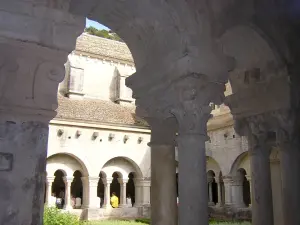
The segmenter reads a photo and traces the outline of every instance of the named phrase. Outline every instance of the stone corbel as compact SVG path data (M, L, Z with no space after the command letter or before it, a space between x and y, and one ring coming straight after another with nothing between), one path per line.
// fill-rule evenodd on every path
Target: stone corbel
M123 141L125 145L129 139L129 136L128 135L124 135Z
M108 139L110 141L111 141L115 138L115 134L111 133L110 132Z
M96 140L99 135L99 132L93 132L92 136L92 140Z

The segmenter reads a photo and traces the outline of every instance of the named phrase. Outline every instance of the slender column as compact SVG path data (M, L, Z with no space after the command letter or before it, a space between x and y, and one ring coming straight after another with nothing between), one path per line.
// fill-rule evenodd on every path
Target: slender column
M206 158L205 143L208 139L207 134L207 122L210 117L211 108L208 106L200 106L201 100L194 100L196 90L190 87L183 92L181 101L183 104L182 108L176 108L171 112L177 117L179 128L179 133L177 141L178 145L179 163L179 196L180 200L179 207L179 225L185 225L187 224L192 225L208 225L208 192L206 166ZM200 93L198 98L201 98Z
M128 182L128 179L123 179L119 178L118 180L120 184L121 188L120 193L120 203L119 207L122 208L127 207L126 200L126 186Z
M154 118L148 118L147 120L151 127L151 142L148 144L151 148L151 219L152 225L177 225L178 223L177 215L176 192L176 172L175 149L175 129L176 121L172 120L161 120Z
M214 178L209 178L208 181L208 194L209 200L208 205L212 206L215 205L213 201L212 185L212 179Z
M232 193L231 189L233 181L231 176L224 176L223 179L225 191L225 205L227 206L231 206L232 204Z
M105 190L104 197L104 203L103 208L112 208L110 201L110 186L112 182L112 179L103 179L104 186Z
M284 225L295 224L300 224L300 210L299 206L300 198L300 163L300 144L299 137L297 133L293 133L289 130L281 130L278 136L278 141L280 145L280 160L282 180L283 206L283 213Z
M269 157L270 155L270 146L268 146L268 134L267 129L265 126L265 122L260 116L256 117L247 118L248 125L249 129L248 132L249 148L251 171L251 181L253 195L252 208L252 221L253 225L274 225L273 211L272 192L271 177Z
M46 189L47 193L46 198L46 202L48 206L54 206L55 204L56 203L52 200L54 199L52 195L52 184L54 181L54 177L47 177L47 187Z
M223 206L222 197L222 193L221 182L217 179L216 181L217 185L218 197L218 201L217 206L222 207Z
M66 177L64 181L65 183L65 209L72 209L71 200L71 185L73 178L71 177Z

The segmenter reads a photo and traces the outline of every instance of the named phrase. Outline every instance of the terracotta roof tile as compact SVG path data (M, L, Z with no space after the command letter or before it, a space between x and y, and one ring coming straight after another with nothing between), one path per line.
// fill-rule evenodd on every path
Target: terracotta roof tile
M108 101L93 99L81 99L83 100L72 99L58 95L58 100L59 106L57 110L57 114L56 118L88 121L91 122L96 122L128 125L141 126L147 126L146 122L135 115L135 106L127 107Z

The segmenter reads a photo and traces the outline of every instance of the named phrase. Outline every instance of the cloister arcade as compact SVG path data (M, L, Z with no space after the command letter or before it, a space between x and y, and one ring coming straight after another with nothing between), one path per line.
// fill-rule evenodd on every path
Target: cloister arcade
M110 201L110 197L113 192L118 196L120 207L132 207L136 204L141 204L143 196L141 196L141 186L135 187L137 182L142 178L142 174L138 166L122 157L117 157L110 160L104 165L99 174L99 178L93 178L95 181L93 186L87 180L91 179L85 165L72 156L61 154L49 156L47 163L47 176L45 202L46 204L54 206L55 204L56 196L65 199L61 207L67 209L85 208L91 206L95 206L98 208L111 208ZM130 201L127 199L130 195Z
M294 0L280 1L263 0L239 1L156 1L54 0L12 0L0 2L0 25L0 58L1 168L1 187L0 218L2 224L42 225L42 220L48 129L48 123L54 117L57 106L57 87L64 75L64 64L68 55L73 49L77 37L83 31L86 17L100 22L116 31L130 48L136 67L136 73L126 79L126 85L132 89L136 102L138 115L146 119L151 128L151 217L152 225L173 225L177 224L184 225L208 225L208 193L205 143L207 139L207 123L210 117L211 103L219 105L225 101L232 111L236 132L248 138L251 170L252 202L252 225L274 225L273 201L278 201L272 194L272 177L270 165L270 146L279 148L280 154L282 225L299 225L300 179L298 175L300 170L299 133L299 61L300 57L299 32L299 2ZM179 170L179 188L180 204L177 210L176 189L175 139L178 146ZM83 204L91 193L97 196L98 176L88 192L84 192L85 182L83 178ZM238 190L249 174L245 168L237 171L238 182L233 184ZM66 193L70 193L74 171L61 170L66 178ZM224 87L229 78L233 93L224 99ZM109 193L111 178L106 173L106 193ZM232 200L242 203L242 192ZM135 186L137 205L139 190ZM223 178L225 189L229 178ZM119 179L126 177L115 171ZM66 198L66 205L70 204L70 198ZM89 205L96 198L89 198ZM79 170L83 177L88 175ZM195 194L191 200L190 193Z

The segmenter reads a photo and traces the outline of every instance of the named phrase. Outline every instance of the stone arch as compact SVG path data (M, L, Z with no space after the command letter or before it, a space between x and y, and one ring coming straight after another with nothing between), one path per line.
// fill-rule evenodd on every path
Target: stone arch
M239 168L237 172L240 179L242 183L243 194L243 198L244 204L248 207L251 203L251 198L250 187L250 183L247 177L249 176L244 168Z
M239 25L230 28L224 32L220 39L223 46L224 53L234 58L235 60L235 68L230 74L229 79L232 90L235 94L241 88L245 85L243 84L244 80L241 75L247 71L255 69L259 69L262 76L268 79L272 76L286 76L287 72L284 62L271 42L257 27L250 25Z
M237 156L237 157L233 163L230 170L230 174L235 176L239 174L238 173L239 169L243 168L248 176L249 174L250 176L250 161L248 152L244 152Z
M221 171L221 169L218 162L212 157L208 156L206 156L206 170L207 172L211 171L216 175L214 176L218 177Z
M107 161L102 168L101 171L105 173L107 178L111 178L114 172L115 173L116 172L120 177L121 178L128 178L129 174L132 173L133 173L135 178L142 178L143 176L142 172L139 166L132 160L126 157L116 157Z
M89 176L89 172L86 166L83 161L74 155L72 155L68 153L58 153L56 154L50 155L47 159L47 163L46 170L48 174L48 175L53 173L52 172L58 170L56 169L61 169L65 171L67 177L73 177L74 172L77 170L83 175L81 176L87 177Z

